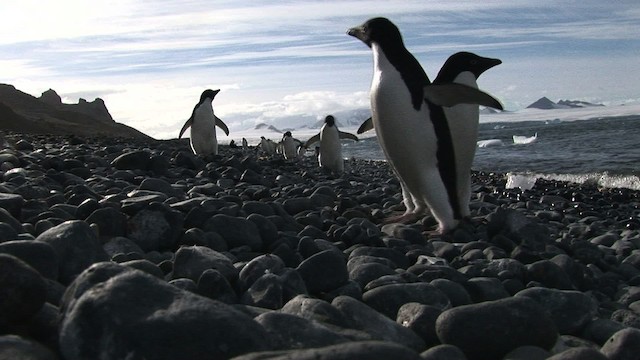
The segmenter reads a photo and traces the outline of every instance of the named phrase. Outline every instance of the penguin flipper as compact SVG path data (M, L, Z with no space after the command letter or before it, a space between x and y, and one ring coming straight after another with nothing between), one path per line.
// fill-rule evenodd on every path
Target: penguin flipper
M374 127L371 116L368 119L363 122L360 126L357 131L357 134L361 134L363 133L374 129Z
M178 139L180 139L184 133L193 123L193 117L190 117L185 123L180 131Z
M339 138L342 139L348 139L356 141L359 141L358 137L350 133L339 131Z
M308 138L307 142L303 145L308 148L310 145L316 142L319 142L320 140L320 133L317 134L313 136L309 139Z
M423 88L425 100L440 106L451 107L460 104L476 104L503 110L503 108L499 101L490 95L476 88L457 83L450 83L446 84L428 85Z
M223 130L228 137L229 134L229 130L226 124L220 119L214 115L215 119L216 125L217 126Z

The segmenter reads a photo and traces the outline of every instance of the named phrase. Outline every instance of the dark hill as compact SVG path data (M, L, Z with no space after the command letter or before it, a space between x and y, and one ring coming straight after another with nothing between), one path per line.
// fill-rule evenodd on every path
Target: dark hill
M62 135L95 136L149 139L149 136L131 127L114 121L108 111L102 99L97 99L90 103L81 98L79 104L65 104L60 101L60 97L52 90L45 91L39 99L17 89L13 85L0 84L0 125L2 129L22 133Z

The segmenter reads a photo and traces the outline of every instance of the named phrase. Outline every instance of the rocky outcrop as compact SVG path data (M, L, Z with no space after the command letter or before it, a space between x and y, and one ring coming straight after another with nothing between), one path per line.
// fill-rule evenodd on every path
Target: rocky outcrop
M61 98L52 88L46 91L38 98L23 92L8 84L0 84L0 124L4 130L21 133L62 135L95 136L135 138L149 138L148 136L131 127L115 122L102 99L97 98L93 101L89 102L84 99L80 99L78 104L69 104L63 103Z

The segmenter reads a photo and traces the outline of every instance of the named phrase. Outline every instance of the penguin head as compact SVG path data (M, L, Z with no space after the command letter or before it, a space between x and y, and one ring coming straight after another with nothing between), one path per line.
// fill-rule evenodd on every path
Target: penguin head
M386 18L380 17L370 19L361 25L348 30L347 34L358 38L370 47L372 46L372 43L376 43L382 46L392 46L403 45L402 38L399 30L396 25Z
M443 78L437 80L449 82L454 80L456 76L465 71L473 73L476 79L485 71L503 62L501 60L479 56L473 53L467 52L459 52L450 56L445 63L440 71L443 75ZM440 78L440 73L438 75Z
M283 139L285 139L287 137L292 137L292 133L290 131L286 131L283 135Z
M325 119L325 123L326 125L331 127L335 125L335 118L331 115L327 115Z
M200 99L200 103L204 101L205 99L209 99L213 100L217 94L218 93L220 92L220 89L214 90L208 89L202 92Z

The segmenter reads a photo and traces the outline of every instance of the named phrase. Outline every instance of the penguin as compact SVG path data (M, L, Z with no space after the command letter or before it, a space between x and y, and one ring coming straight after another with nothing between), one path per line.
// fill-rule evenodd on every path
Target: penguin
M197 155L217 155L218 151L218 144L216 135L215 126L220 127L228 137L229 133L228 128L224 122L215 116L212 105L212 101L220 90L215 90L207 89L202 93L199 101L194 108L191 116L185 123L179 133L179 138L181 138L187 128L191 127L190 141L193 152Z
M331 115L325 116L324 124L319 133L313 136L305 143L305 147L308 147L312 144L318 142L320 143L318 158L319 166L339 175L344 172L344 161L342 155L340 139L348 139L358 141L359 139L353 134L340 131L335 123L335 118Z
M268 155L274 155L276 152L276 145L272 140L268 139L267 139L263 136L261 136L259 147L262 151Z
M248 151L249 149L249 147L247 139L243 137L242 140L242 148L244 152Z
M479 107L474 104L461 104L444 108L454 145L457 177L456 185L461 214L464 218L470 215L469 206L471 191L471 180L469 176L474 157L476 148L479 122ZM502 63L500 59L482 57L470 52L457 52L447 59L432 84L443 84L455 82L477 88L477 80L482 73L489 69ZM373 129L372 119L368 118L358 129L356 133L360 134Z
M476 104L502 109L500 103L493 97L475 88L458 83L432 84L417 60L405 47L399 29L387 18L373 18L361 25L348 30L347 34L356 37L370 47L373 53L374 71L370 94L373 126L376 130L380 145L389 163L400 181L406 210L403 215L393 220L403 222L410 221L430 210L438 224L438 233L445 233L456 227L462 217L456 188L457 178L453 140L443 107L450 107L461 103Z
M298 153L297 148L302 145L301 141L292 137L292 132L288 131L283 134L281 142L281 149L282 153L286 159L293 159L297 158Z
M479 106L474 104L460 104L450 107L443 107L449 126L453 141L457 174L456 185L460 211L463 218L471 216L469 206L471 194L471 169L477 146L477 142L479 122ZM483 72L502 63L499 59L484 57L468 52L457 52L449 57L438 73L433 84L457 83L462 84L478 89L477 80Z

